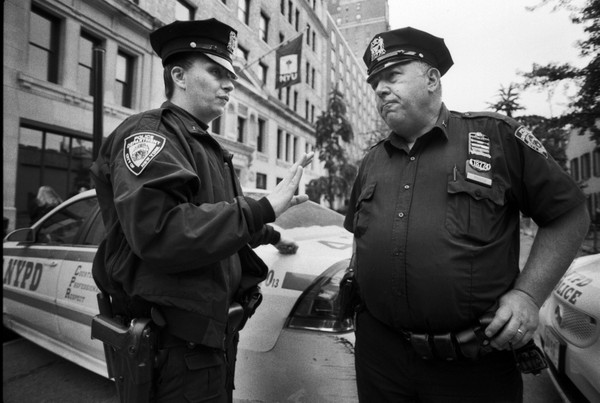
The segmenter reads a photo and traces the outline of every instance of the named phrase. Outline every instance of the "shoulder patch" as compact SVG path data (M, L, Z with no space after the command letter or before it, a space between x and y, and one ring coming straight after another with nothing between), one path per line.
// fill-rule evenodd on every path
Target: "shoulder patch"
M542 143L534 136L532 132L523 126L519 126L515 132L515 136L530 148L547 158L549 157L549 155Z
M150 132L138 132L127 137L124 141L123 157L128 169L135 175L139 176L146 167L159 153L164 147L166 140L163 136Z

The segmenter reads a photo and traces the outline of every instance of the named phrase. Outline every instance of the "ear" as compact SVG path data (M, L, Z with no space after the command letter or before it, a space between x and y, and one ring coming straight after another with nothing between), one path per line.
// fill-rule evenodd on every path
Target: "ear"
M173 81L174 84L178 87L185 90L186 88L186 76L185 71L182 67L178 66L174 66L171 70L171 77Z
M439 87L441 83L441 74L439 70L437 68L431 67L427 72L428 85L428 89L433 92L437 90Z

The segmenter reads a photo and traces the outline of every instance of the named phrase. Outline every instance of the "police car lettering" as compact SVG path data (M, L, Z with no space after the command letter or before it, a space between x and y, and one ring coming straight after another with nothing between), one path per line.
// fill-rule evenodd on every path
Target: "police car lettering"
M77 293L84 292L92 292L95 296L99 291L99 290L94 283L92 274L90 270L85 270L82 265L78 265L69 283L64 296L65 299L74 300L78 302L85 302L85 296Z
M140 132L127 137L124 141L124 148L123 152L124 160L128 169L135 175L138 176L159 153L164 147L166 140L163 136L150 132Z
M532 132L523 126L520 126L515 132L515 136L531 149L542 155L547 159L549 155L541 142L534 136Z
M43 272L43 264L39 262L35 263L31 261L16 259L10 259L3 276L3 284L11 285L13 286L32 291L36 291L40 283Z
M583 294L582 288L591 283L592 279L576 272L574 272L569 274L562 278L555 288L554 292L568 302L574 305L578 304L577 303L577 299Z

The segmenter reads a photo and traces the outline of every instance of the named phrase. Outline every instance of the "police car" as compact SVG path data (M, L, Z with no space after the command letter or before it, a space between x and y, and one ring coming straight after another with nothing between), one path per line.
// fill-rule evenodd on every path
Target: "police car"
M306 401L311 402L357 402L354 367L354 336L352 319L341 314L339 304L339 284L348 265L351 254L352 236L342 226L343 216L310 201L292 208L278 218L273 225L300 245L296 255L282 255L270 244L255 249L269 267L268 276L261 286L264 297L262 304L241 333L236 373L234 400L248 402ZM102 342L90 338L92 319L98 312L96 295L99 291L92 278L92 261L104 231L95 191L90 190L77 195L61 204L29 228L17 229L6 236L3 245L3 325L23 337L83 367L103 376L107 376Z
M550 374L554 383L563 395L565 401L576 402L600 402L600 254L578 257L558 283L540 310L540 323L538 334L545 354L550 365Z

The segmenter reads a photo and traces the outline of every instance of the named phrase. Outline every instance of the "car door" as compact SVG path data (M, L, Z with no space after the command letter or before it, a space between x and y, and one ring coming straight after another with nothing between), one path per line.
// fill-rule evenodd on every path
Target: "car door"
M58 330L62 338L76 356L73 360L82 360L92 362L92 366L98 366L105 369L103 344L99 341L91 339L91 322L93 317L98 314L97 297L99 291L93 279L92 272L92 264L99 243L103 237L104 228L98 206L97 199L94 197L87 200L85 208L89 211L86 225L82 228L78 238L66 255L58 277L56 301Z

